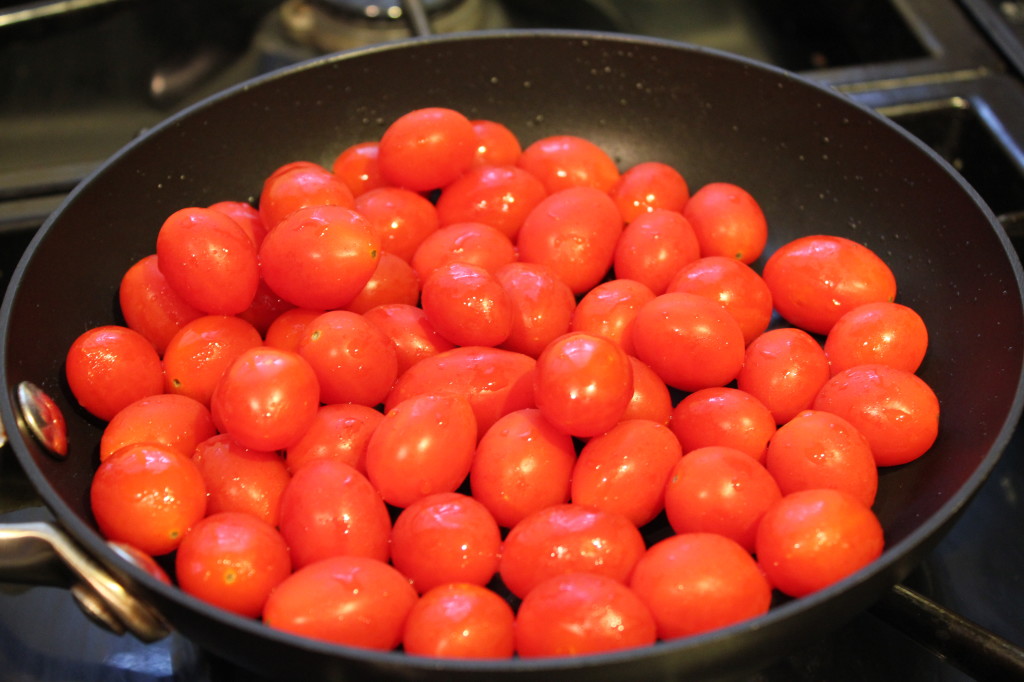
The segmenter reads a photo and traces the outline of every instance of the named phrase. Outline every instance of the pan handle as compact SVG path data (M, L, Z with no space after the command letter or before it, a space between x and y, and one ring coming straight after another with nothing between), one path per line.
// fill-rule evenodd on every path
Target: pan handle
M70 591L86 614L117 634L130 632L142 642L150 643L162 639L170 633L170 627L152 607L134 597L101 566L76 544L58 526L48 522L0 523L0 581L71 587Z

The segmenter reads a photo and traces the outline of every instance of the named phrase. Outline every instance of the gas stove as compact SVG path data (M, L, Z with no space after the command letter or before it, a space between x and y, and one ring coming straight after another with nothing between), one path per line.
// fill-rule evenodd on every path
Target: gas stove
M73 186L138 133L208 95L249 78L330 52L405 38L411 34L513 27L578 28L656 36L712 47L793 70L886 115L947 159L994 210L1019 252L1024 242L1024 3L989 0L838 0L826 3L795 0L425 0L418 3L348 0L178 0L172 3L129 0L41 1L23 5L0 1L0 293L33 234ZM895 613L883 603L753 676L751 680L844 680L959 681L983 676L999 653L943 647L944 631L964 618L1017 646L1024 646L1024 546L1009 535L1024 526L1024 432L1018 431L990 478L949 533L904 584L949 610L934 622L937 646L929 648L892 625ZM109 633L85 617L64 589L0 584L0 669L5 680L35 682L54 680L192 680L214 682L254 678L174 634L152 645ZM51 518L8 451L0 451L0 523Z

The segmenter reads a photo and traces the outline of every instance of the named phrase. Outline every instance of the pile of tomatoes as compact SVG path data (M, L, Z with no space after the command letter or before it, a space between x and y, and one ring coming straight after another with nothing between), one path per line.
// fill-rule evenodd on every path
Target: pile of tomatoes
M100 532L145 558L162 557L182 591L278 629L342 644L447 658L574 655L644 645L721 628L763 614L776 599L805 596L844 578L880 556L885 539L872 509L880 468L906 463L926 453L938 434L938 401L916 372L927 350L927 329L917 312L896 302L896 278L879 256L858 242L824 234L801 237L765 255L769 224L753 195L724 180L691 191L680 171L654 160L621 171L602 148L571 133L543 138L523 147L508 127L439 107L412 111L390 123L380 138L341 150L330 168L303 160L286 164L267 176L256 206L235 200L179 209L159 229L154 252L126 270L119 293L123 322L85 331L68 350L66 376L79 404L106 423L90 497Z

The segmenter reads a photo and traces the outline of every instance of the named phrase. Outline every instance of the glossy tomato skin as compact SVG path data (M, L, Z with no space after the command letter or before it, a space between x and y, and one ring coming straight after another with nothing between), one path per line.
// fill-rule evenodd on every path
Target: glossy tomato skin
M708 446L727 446L738 450L763 463L769 442L776 430L776 423L770 410L754 396L737 388L724 386L701 389L685 396L673 409L670 425L685 452Z
M85 331L72 342L65 359L65 374L71 391L78 403L91 414L108 422L123 408L139 399L161 393L163 389L163 371L160 358L154 346L139 332L119 325L102 325Z
M554 135L534 141L523 150L518 160L518 165L539 179L550 194L570 188L583 187L593 188L607 194L618 181L620 173L613 159L593 141L574 135Z
M926 324L919 314L910 307L895 302L883 301L856 307L839 318L830 330L823 345L833 375L856 365L880 363L891 365L910 372L916 372L924 359L928 346L928 332Z
M271 323L266 331L264 341L265 345L297 353L299 343L307 324L325 311L302 308L290 308L277 316Z
M379 143L374 140L368 140L350 145L341 151L332 162L330 169L332 173L346 184L356 198L373 189L384 186L385 182L381 176L377 160L379 149Z
M767 221L757 200L744 188L728 182L714 182L703 186L693 193L683 209L683 214L694 228L704 256L724 256L736 259L746 264L750 264L757 260L763 252L767 241Z
M211 399L211 411L219 430L230 435L243 446L258 450L277 450L286 448L299 439L314 420L319 403L320 388L315 371L306 360L296 353L260 345L243 352L229 367L215 389Z
M399 377L420 360L453 349L455 345L439 333L420 307L412 304L392 303L376 306L365 312L364 317L384 333L395 346Z
M436 330L453 344L457 346L498 346L506 340L511 331L512 323L512 303L508 294L494 275L482 266L459 262L451 262L434 269L424 282L421 295L421 307Z
M700 257L700 247L693 229L680 212L662 209L658 209L642 213L626 225L616 245L613 266L616 277L636 280L645 284L656 294L664 293L679 269Z
M633 394L622 417L623 420L632 419L644 419L666 425L670 423L673 408L672 395L664 381L646 364L631 355L629 359L633 369Z
M279 521L281 497L290 480L290 474L278 452L245 448L226 435L218 434L198 444L191 458L202 475L207 491L207 513L230 512L240 512L252 515L275 527Z
M294 568L300 568L333 556L360 556L387 562L390 552L391 518L383 501L367 478L352 467L338 460L323 458L309 463L295 472L282 495L279 528L290 549Z
M639 560L629 581L630 586L650 608L657 624L660 639L668 640L707 632L756 617L767 612L771 602L771 586L750 554L734 541L714 533L686 533L664 539L652 546Z
M599 574L581 572L553 576L540 583L529 592L520 604L515 623L516 651L524 658L587 655L653 645L657 638L656 624L649 608L632 589L618 580Z
M509 295L512 309L512 321L509 336L501 343L502 348L535 357L554 339L569 331L576 304L576 300L571 290L549 267L534 263L512 262L498 269L494 276Z
M410 611L405 625L402 645L405 652L411 655L450 659L509 659L515 651L515 614L508 602L492 590L474 583L448 583L436 587L424 593Z
M763 517L757 533L756 548L758 561L774 588L790 596L799 597L824 589L867 565L880 556L884 545L883 529L872 511L847 492L831 489L809 489L788 494L772 506Z
M382 176L389 184L419 192L429 191L446 186L467 170L474 161L476 150L476 137L471 122L460 112L442 107L426 107L405 113L392 122L384 131L379 142L378 163Z
M441 266L457 262L476 265L493 274L501 267L517 260L516 247L509 237L493 226L480 222L467 222L446 224L424 239L412 257L411 263L414 270L421 281L427 280L433 271Z
M362 314L375 306L395 303L414 305L419 302L421 282L411 265L400 257L387 251L382 251L373 274L367 282L345 308L350 311Z
M401 643L404 624L417 599L417 593L398 571L383 561L360 556L340 556L323 560L299 569L279 584L267 600L263 612L263 621L270 627L326 642L377 650L392 650Z
M475 153L472 166L502 166L516 164L522 152L522 145L514 132L503 124L497 121L486 119L474 119L471 123L474 134Z
M442 190L436 204L440 224L446 225L464 222L477 222L490 225L511 239L515 239L522 224L529 212L548 194L542 182L530 173L514 165L499 166L487 165L472 168Z
M137 331L150 341L161 356L170 339L184 324L202 315L202 311L187 303L170 285L160 271L156 254L151 254L139 260L126 271L119 286L119 306L127 327Z
M320 165L305 161L286 163L275 170L264 180L261 190L258 209L266 230L272 231L286 218L298 210L313 206L336 206L351 208L355 205L352 191L344 181Z
M273 526L254 516L240 512L222 512L209 515L197 523L181 542L175 556L175 575L182 590L204 601L245 617L254 618L259 616L271 591L291 573L291 562L288 548L280 534Z
M166 392L189 397L209 407L215 387L227 369L241 353L262 344L260 333L252 324L236 316L214 315L204 315L185 324L169 341L163 359Z
M368 406L351 403L321 404L313 422L304 434L286 450L286 462L290 471L294 472L307 463L322 458L332 458L341 460L365 474L366 451L370 437L384 416L381 411Z
M152 556L168 554L178 547L182 539L205 514L207 506L206 490L201 474L190 458L167 446L148 443L140 443L126 446L103 461L94 474L90 489L90 506L100 530L106 539L127 543Z
M226 200L210 204L208 208L225 214L241 226L257 248L266 234L266 228L258 209L251 204L243 201Z
M378 235L381 249L410 262L417 249L424 240L439 228L439 220L435 205L419 193L399 187L383 186L369 190L357 197L355 205L356 211L367 219Z
M828 360L820 343L806 331L796 328L783 327L766 331L751 342L745 352L744 363L736 378L737 387L755 397L769 409L777 424L783 424L805 409L810 408L819 390L829 378L830 373Z
M656 295L649 286L636 280L621 278L617 278L596 285L581 297L574 311L570 330L604 336L618 343L628 355L636 355L632 335L632 326L638 311L642 306L654 299Z
M619 179L609 192L618 206L624 222L628 224L643 214L660 210L667 210L681 213L690 196L689 187L684 177L674 167L659 161L646 161L633 166L622 173Z
M99 453L101 461L126 445L143 442L159 443L175 449L190 458L199 443L215 435L216 431L209 409L200 402L186 396L171 394L159 394L139 399L118 412L105 427L101 436Z
M626 354L618 344L604 337L580 332L570 332L552 341L538 357L534 378L534 395L537 406L548 421L568 434L578 437L589 437L604 433L620 420L633 395L632 367Z

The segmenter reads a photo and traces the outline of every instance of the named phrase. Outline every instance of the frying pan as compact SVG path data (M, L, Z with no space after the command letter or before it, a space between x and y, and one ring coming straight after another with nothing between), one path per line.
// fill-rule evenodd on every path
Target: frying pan
M864 611L913 569L959 515L1006 447L1021 410L1024 327L1020 264L998 222L972 189L934 153L877 114L785 71L715 51L656 39L590 32L552 30L543 32L491 31L419 38L315 59L229 89L178 114L134 140L77 187L36 235L14 275L3 304L0 355L3 421L23 469L56 518L55 530L113 577L116 584L181 633L236 664L264 675L332 679L488 679L558 675L566 679L728 678L757 668ZM439 662L392 652L373 652L309 641L215 609L156 580L117 553L98 535L86 502L102 425L77 408L63 380L62 362L71 340L89 327L115 320L119 276L136 260L154 251L156 233L164 218L178 208L229 199L255 200L263 178L280 164L302 158L328 164L344 146L378 136L398 115L423 106L449 106L473 118L493 118L511 127L525 143L551 134L570 133L590 138L610 153L623 169L643 160L660 160L680 169L693 189L719 179L743 185L760 201L769 221L768 252L796 236L824 232L850 237L874 249L891 265L899 284L898 300L917 309L930 327L932 345L920 372L940 397L943 418L937 444L925 457L882 473L876 510L886 531L887 549L878 561L847 579L802 600L782 600L764 617L711 633L631 651L573 658L476 662ZM21 382L32 382L49 395L67 422L68 455L56 458L31 434L16 397Z

